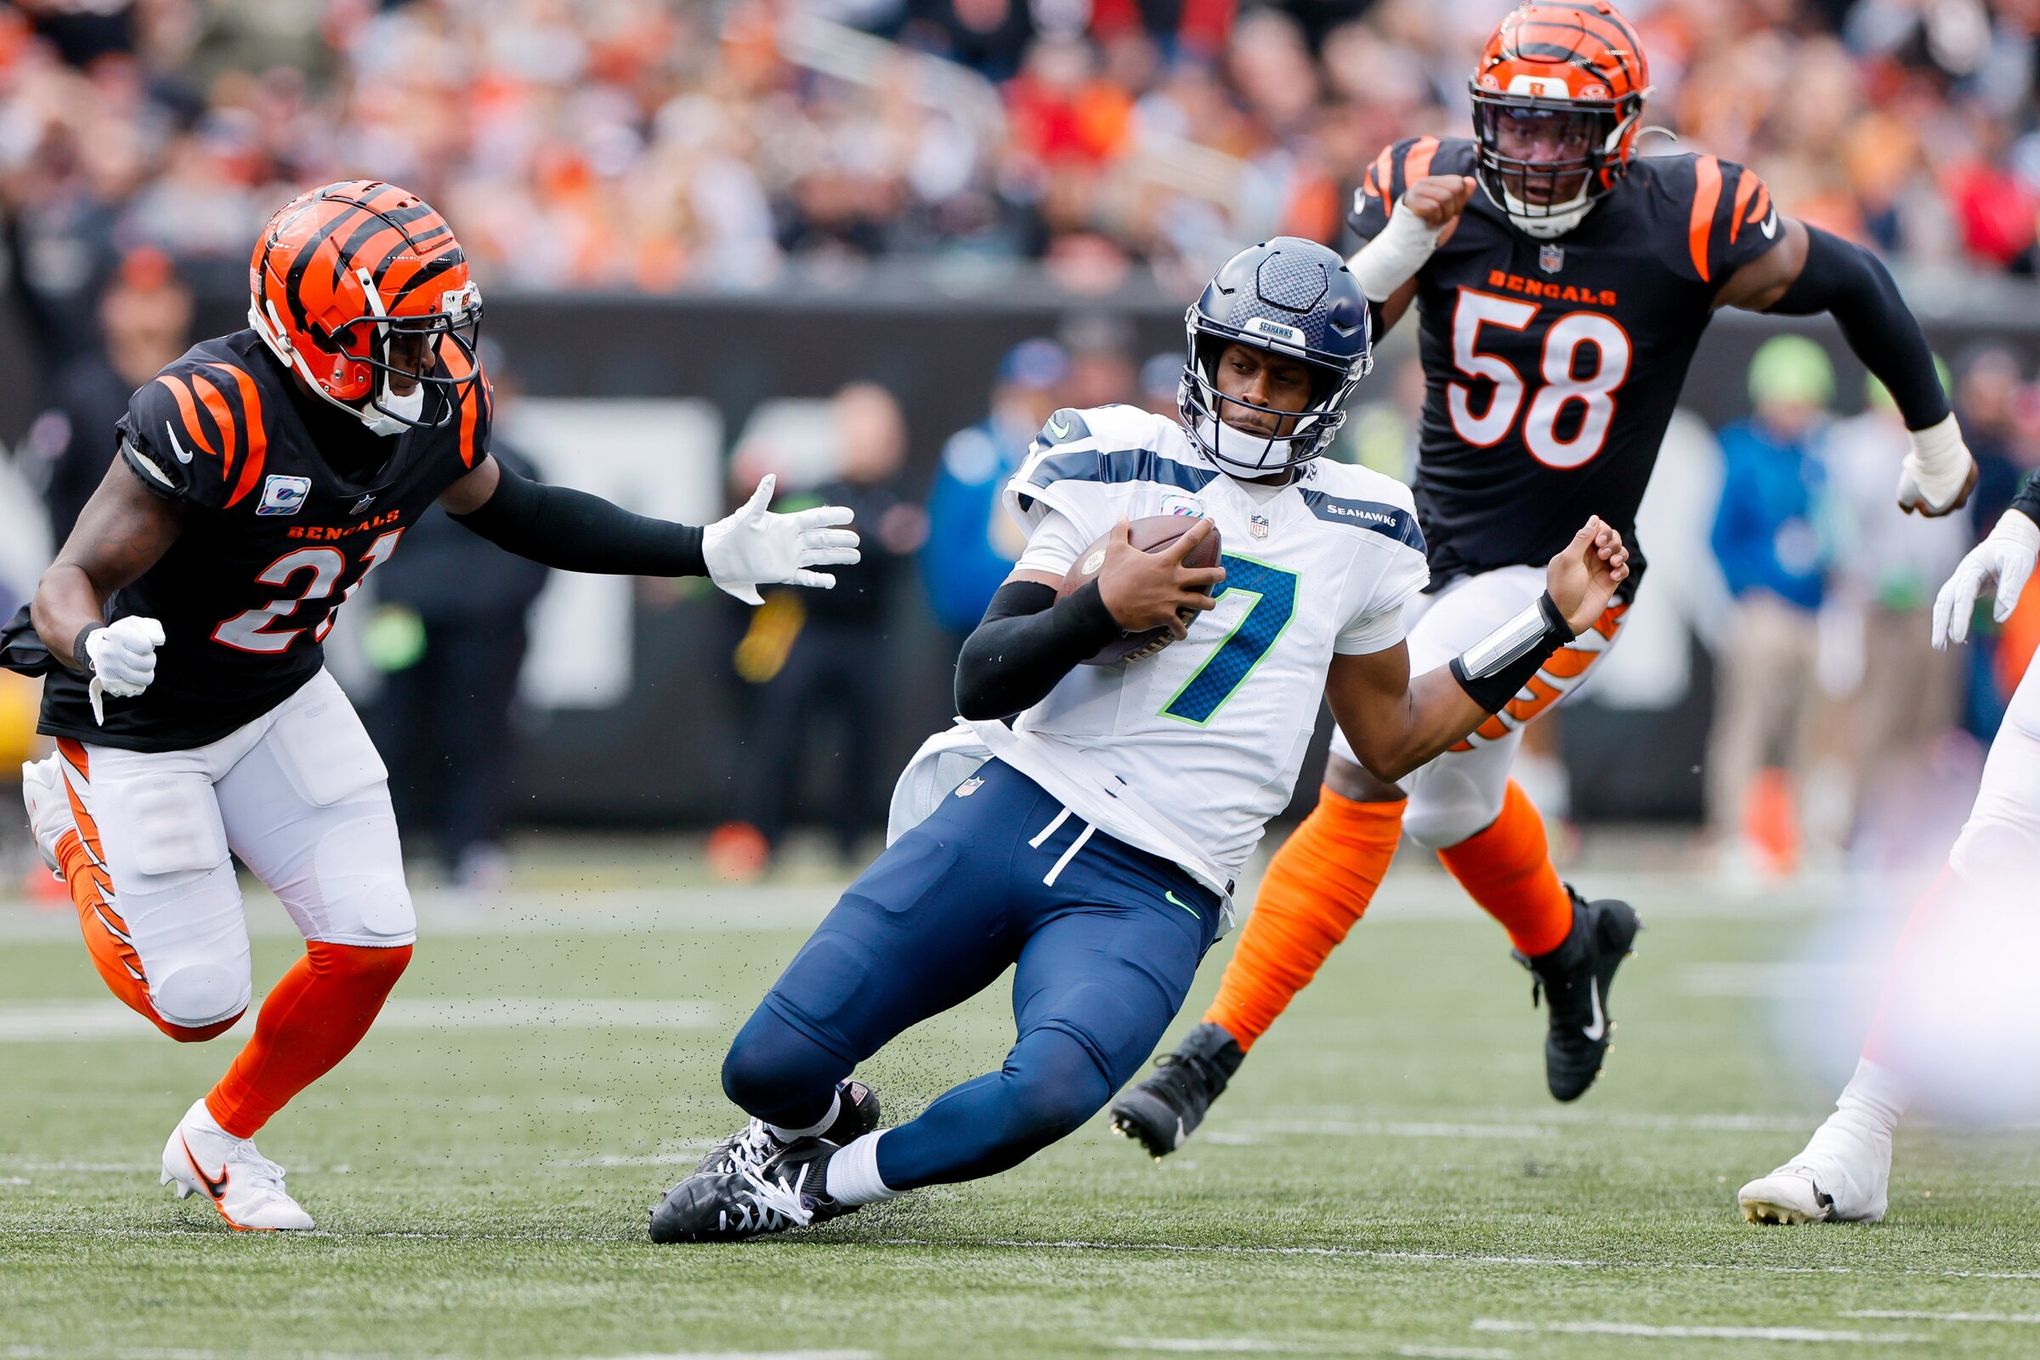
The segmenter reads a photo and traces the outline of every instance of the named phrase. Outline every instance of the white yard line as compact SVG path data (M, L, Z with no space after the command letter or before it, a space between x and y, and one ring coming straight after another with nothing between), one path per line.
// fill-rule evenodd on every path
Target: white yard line
M678 1352L644 1353L626 1356L590 1356L585 1360L877 1360L877 1352L859 1349L813 1350Z
M508 997L453 999L401 999L387 1004L376 1021L378 1031L477 1031L533 1028L698 1030L716 1026L724 1015L721 1007L707 1002ZM137 1014L109 999L92 1001L28 1002L0 1005L0 1043L95 1042L130 1038L156 1040L156 1031Z
M1920 1310L1871 1309L1845 1311L1838 1315L1846 1318L1892 1320L1915 1320L1991 1324L2040 1325L2040 1314L2022 1314L1967 1312L1941 1312Z
M1925 1339L1909 1333L1870 1332L1792 1327L1681 1326L1602 1321L1576 1322L1541 1322L1478 1318L1472 1325L1475 1331L1509 1333L1551 1333L1673 1339L1711 1339L1876 1345L1915 1343Z

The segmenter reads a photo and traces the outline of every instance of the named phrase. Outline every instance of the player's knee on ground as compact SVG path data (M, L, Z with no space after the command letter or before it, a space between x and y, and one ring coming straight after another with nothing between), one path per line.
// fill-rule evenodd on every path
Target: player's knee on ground
M1449 849L1486 829L1500 816L1506 794L1506 777L1491 789L1472 771L1461 769L1449 754L1405 779L1410 794L1402 823L1405 836L1427 850Z
M848 1073L849 1065L772 1011L770 1007L762 1004L740 1031L725 1058L721 1072L724 1092L735 1105L756 1117L787 1127L804 1127L816 1121L840 1078Z
M159 969L152 981L151 1001L160 1029L181 1042L199 1042L216 1036L229 1026L246 1010L252 998L251 980L245 965L213 962L190 962Z

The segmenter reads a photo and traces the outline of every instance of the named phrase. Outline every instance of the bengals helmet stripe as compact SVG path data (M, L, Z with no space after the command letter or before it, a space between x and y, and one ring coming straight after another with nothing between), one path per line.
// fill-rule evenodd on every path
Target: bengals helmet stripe
M379 433L390 434L408 426L448 424L480 376L473 349L481 315L481 297L469 275L466 256L445 218L414 194L381 181L357 180L327 185L297 197L269 219L251 259L251 323L280 360L328 400L350 411ZM400 333L426 337L424 373L391 363L392 343ZM400 398L390 383L399 377L408 389ZM461 351L463 362L451 363L449 352Z

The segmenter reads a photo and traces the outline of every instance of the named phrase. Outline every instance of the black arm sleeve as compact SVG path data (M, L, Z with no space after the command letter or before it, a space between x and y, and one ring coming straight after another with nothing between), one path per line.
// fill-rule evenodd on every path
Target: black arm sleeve
M470 514L450 516L456 522L510 552L549 567L586 573L667 577L707 574L702 551L703 528L639 516L591 494L529 480L499 464L500 482L490 499Z
M1920 326L1882 262L1869 251L1809 225L1805 267L1769 312L1787 315L1832 314L1851 350L1890 392L1909 430L1925 429L1947 418L1951 409L1936 372L1933 356Z
M965 642L957 663L954 697L959 715L972 720L1002 719L1022 711L1045 697L1071 669L1123 634L1104 604L1095 579L1059 602L1053 587L1036 582L1010 581L999 588L980 623Z

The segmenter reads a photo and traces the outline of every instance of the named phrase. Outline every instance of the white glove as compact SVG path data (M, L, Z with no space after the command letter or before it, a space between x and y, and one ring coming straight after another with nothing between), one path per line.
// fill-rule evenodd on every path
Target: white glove
M1920 431L1909 431L1910 450L1904 458L1896 499L1902 509L1937 516L1949 511L1961 495L1975 466L1952 414L1936 424Z
M1991 534L1964 557L1936 597L1932 625L1932 643L1937 650L1965 642L1978 592L1991 583L1997 584L1993 616L2000 624L2010 617L2040 554L2040 526L2018 510L2006 510Z
M156 650L167 641L161 623L153 618L129 616L89 632L83 645L92 676L87 692L97 721L104 725L103 697L132 698L142 694L153 681L157 666Z
M837 527L852 522L853 510L842 506L823 506L791 514L774 513L767 509L777 478L769 474L762 479L749 501L737 512L704 528L702 553L712 581L732 596L754 606L762 603L757 584L791 584L824 589L834 588L835 576L811 567L856 564L860 559L857 532Z

